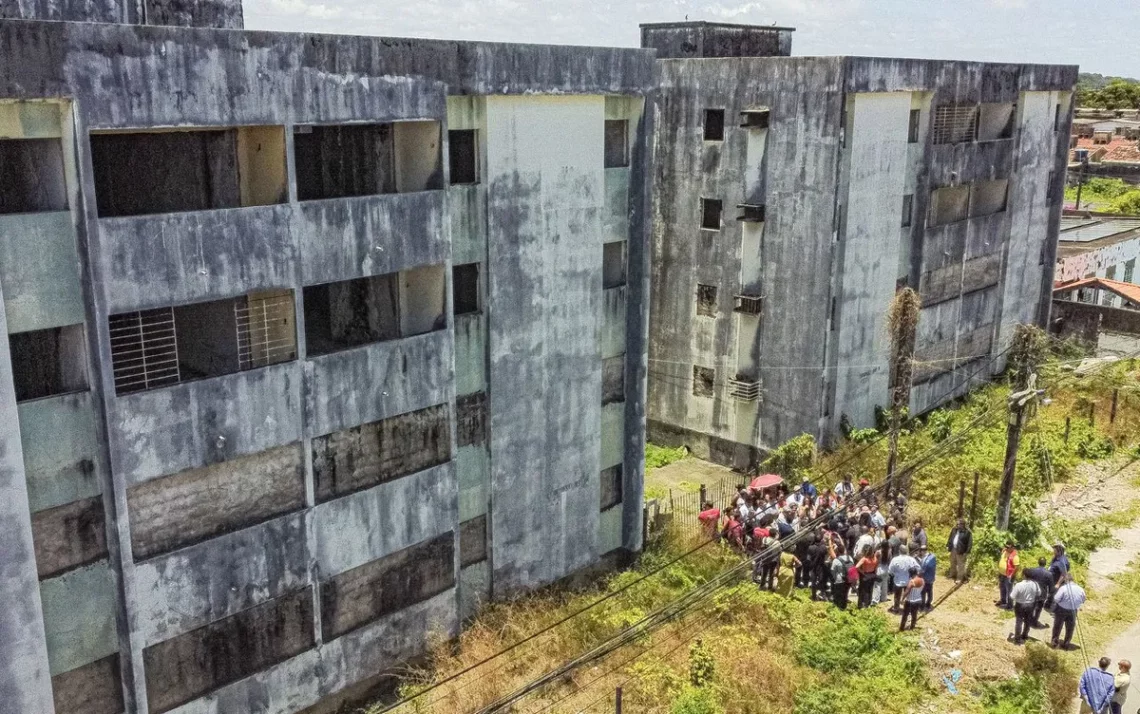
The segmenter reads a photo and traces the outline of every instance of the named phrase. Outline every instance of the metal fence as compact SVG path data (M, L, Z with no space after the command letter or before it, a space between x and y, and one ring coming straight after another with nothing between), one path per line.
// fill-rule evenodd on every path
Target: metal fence
M727 476L716 482L708 484L700 484L699 490L694 491L690 490L670 489L661 497L646 501L647 523L655 534L671 528L696 529L699 525L697 518L704 501L711 501L715 507L723 510L737 493L737 487L746 481L747 477L741 476Z

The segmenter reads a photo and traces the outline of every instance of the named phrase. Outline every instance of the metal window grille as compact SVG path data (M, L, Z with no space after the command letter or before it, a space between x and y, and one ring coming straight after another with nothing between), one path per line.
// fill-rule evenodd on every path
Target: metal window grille
M738 376L736 378L728 380L728 387L729 395L739 401L756 401L759 399L761 384L759 380L752 378Z
M1125 263L1122 281L1130 284L1133 280L1135 264L1135 258Z
M933 144L947 144L974 141L977 135L978 115L978 105L946 105L935 108L933 131Z
M252 296L237 299L234 304L239 370L246 370L292 360L296 355L296 331L294 327L294 300L291 292L266 296Z
M742 295L735 295L735 304L734 311L740 313L755 315L761 315L763 296L751 295Z
M109 316L112 367L116 393L121 394L175 384L181 382L173 308L167 308L118 314Z

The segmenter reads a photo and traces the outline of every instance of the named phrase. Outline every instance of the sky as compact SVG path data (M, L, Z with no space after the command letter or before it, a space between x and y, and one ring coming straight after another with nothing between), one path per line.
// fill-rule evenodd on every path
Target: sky
M1140 78L1139 1L1131 0L914 0L243 0L247 29L378 35L384 36L586 45L638 46L638 23L691 19L795 27L793 55L860 55L996 61L1079 64L1083 71Z

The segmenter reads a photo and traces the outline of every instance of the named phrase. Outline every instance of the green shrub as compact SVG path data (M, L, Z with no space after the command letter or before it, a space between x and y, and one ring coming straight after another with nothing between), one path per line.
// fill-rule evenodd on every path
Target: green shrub
M936 443L940 443L946 440L951 435L954 423L954 411L949 409L940 409L932 413L928 418L927 425L931 438Z
M712 684L715 674L715 659L710 651L699 638L691 647L689 652L690 682L693 687L701 687Z
M724 714L724 710L720 705L717 699L711 691L702 687L687 686L673 701L670 708L670 714Z
M652 469L659 468L684 459L690 455L685 445L674 448L665 447L647 443L646 446L646 469Z
M1052 714L1065 714L1069 709L1073 694L1078 687L1078 677L1072 667L1058 652L1038 643L1030 643L1015 660L1014 665L1021 676L1038 679L1043 687L1046 703Z
M870 442L880 437L881 433L877 430L872 428L854 429L849 433L848 438L852 443L862 444Z
M763 464L766 469L782 475L787 478L798 478L812 468L817 455L817 447L813 436L805 433L791 439L772 450L768 458Z
M983 684L981 690L981 700L986 714L1047 714L1048 710L1044 687L1041 678L1026 676L1019 676L1004 680Z

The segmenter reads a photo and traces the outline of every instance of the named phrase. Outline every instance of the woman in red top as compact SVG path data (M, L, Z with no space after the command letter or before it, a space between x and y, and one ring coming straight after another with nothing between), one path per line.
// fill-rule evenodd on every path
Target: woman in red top
M732 546L739 549L743 547L743 527L733 514L730 513L727 517L724 528L722 532L722 537Z
M879 559L878 550L872 549L869 551L865 551L862 557L856 562L855 566L859 573L858 592L858 608L870 608L875 585L878 579L877 574Z
M708 538L712 538L716 537L717 529L721 515L720 510L714 507L713 503L709 502L704 502L701 512L697 516L704 533Z

